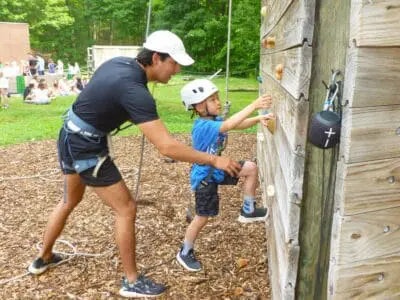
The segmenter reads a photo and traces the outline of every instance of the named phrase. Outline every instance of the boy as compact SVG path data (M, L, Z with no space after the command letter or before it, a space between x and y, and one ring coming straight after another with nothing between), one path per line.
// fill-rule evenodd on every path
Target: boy
M193 249L195 240L202 229L206 225L208 218L218 215L219 207L218 185L236 185L240 177L244 177L243 190L243 204L239 218L240 222L247 223L266 220L267 210L263 208L255 208L255 195L258 179L258 172L256 164L250 161L241 161L242 168L237 177L230 176L222 170L214 168L208 165L193 164L191 172L191 189L195 191L196 215L187 229L183 246L177 255L178 262L189 271L201 271L201 265L194 255ZM210 81L205 79L197 79L184 86L181 91L181 96L186 110L193 110L193 114L198 114L199 118L195 121L192 131L193 149L211 154L220 154L228 131L232 129L246 129L260 122L265 125L268 120L274 117L273 114L262 115L250 118L246 118L257 109L267 109L271 107L272 97L265 95L261 96L242 110L224 121L219 115L221 110L218 92L218 88Z

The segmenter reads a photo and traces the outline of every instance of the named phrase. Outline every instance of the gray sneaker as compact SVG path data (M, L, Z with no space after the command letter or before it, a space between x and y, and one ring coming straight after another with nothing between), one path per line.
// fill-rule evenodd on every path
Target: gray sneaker
M196 272L201 270L201 264L196 258L194 254L194 250L192 249L189 251L187 255L183 255L182 252L182 248L178 253L176 257L178 262L186 269L189 271L191 271Z
M37 258L32 262L28 268L28 271L32 274L38 275L44 273L49 267L54 266L61 263L63 261L63 257L57 254L53 253L51 259L48 261L44 261L43 258Z
M134 297L156 297L162 295L167 289L165 285L156 283L142 275L139 275L137 279L134 283L129 283L125 277L122 278L122 286L119 292L121 296L129 298Z
M238 219L239 222L244 223L250 223L260 221L264 221L266 220L268 216L268 212L267 208L256 208L255 206L253 213L247 213L243 211L243 207L241 210L240 215Z

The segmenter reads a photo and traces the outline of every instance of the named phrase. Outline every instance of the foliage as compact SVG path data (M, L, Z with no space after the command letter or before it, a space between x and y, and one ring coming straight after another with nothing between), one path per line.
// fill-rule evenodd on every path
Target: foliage
M55 59L59 58L71 62L77 61L82 64L86 61L86 49L94 44L101 45L141 45L144 41L147 19L148 0L0 0L0 21L15 22L27 22L30 26L31 48ZM168 29L182 37L189 52L197 62L187 70L210 73L220 68L225 69L227 43L228 0L152 0L151 32L158 29ZM260 0L233 0L230 67L233 74L240 75L253 74L258 65L260 16L259 18Z

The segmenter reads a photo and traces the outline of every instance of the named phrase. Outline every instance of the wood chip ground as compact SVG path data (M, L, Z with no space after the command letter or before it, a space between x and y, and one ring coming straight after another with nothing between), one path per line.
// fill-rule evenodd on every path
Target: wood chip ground
M220 187L221 202L220 214L207 225L196 243L196 252L203 265L203 271L196 273L185 271L175 260L175 256L182 242L187 224L185 219L189 193L188 176L191 164L179 162L172 163L160 155L152 145L146 142L140 188L136 229L137 233L137 259L140 271L155 280L169 285L168 292L160 299L271 299L267 268L266 231L264 223L244 224L237 222L241 201L241 186ZM0 282L25 273L28 265L37 254L37 245L41 240L48 217L58 201L63 198L63 186L62 177L59 173L55 141L42 141L0 148ZM71 215L60 238L72 243L79 252L105 254L99 257L76 256L69 261L39 276L28 276L0 285L0 299L120 299L118 294L122 272L120 260L114 241L114 213L88 188L83 200ZM131 191L135 190L140 149L140 137L116 137L114 142L116 161ZM256 138L254 134L231 133L225 154L235 159L255 159ZM177 140L190 144L190 135L176 135ZM72 252L70 247L57 243L57 251ZM257 196L261 204L260 191Z

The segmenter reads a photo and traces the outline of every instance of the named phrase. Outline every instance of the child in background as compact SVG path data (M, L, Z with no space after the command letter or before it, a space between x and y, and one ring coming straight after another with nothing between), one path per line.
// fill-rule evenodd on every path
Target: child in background
M242 169L237 177L233 177L221 170L213 168L208 165L193 164L190 181L192 190L195 191L196 215L187 229L183 246L177 255L178 262L189 271L201 271L201 265L194 255L194 243L199 233L207 223L209 217L217 216L219 212L219 204L218 185L236 185L240 177L244 177L243 188L243 204L238 221L245 223L265 220L267 216L267 208L256 208L255 195L258 182L258 169L255 163L250 161L241 161ZM260 122L265 126L269 119L274 118L273 114L261 115L254 117L248 118L256 109L269 109L272 104L272 97L265 95L261 96L242 110L224 121L219 115L221 111L218 89L211 81L204 79L197 79L184 86L181 91L182 100L187 110L193 110L193 114L200 115L193 125L192 134L193 149L211 154L220 154L228 131L234 129L245 129L255 125Z
M8 78L7 78L4 76L2 71L0 71L0 106L2 103L3 107L3 108L7 109L8 107L8 93L9 83Z

